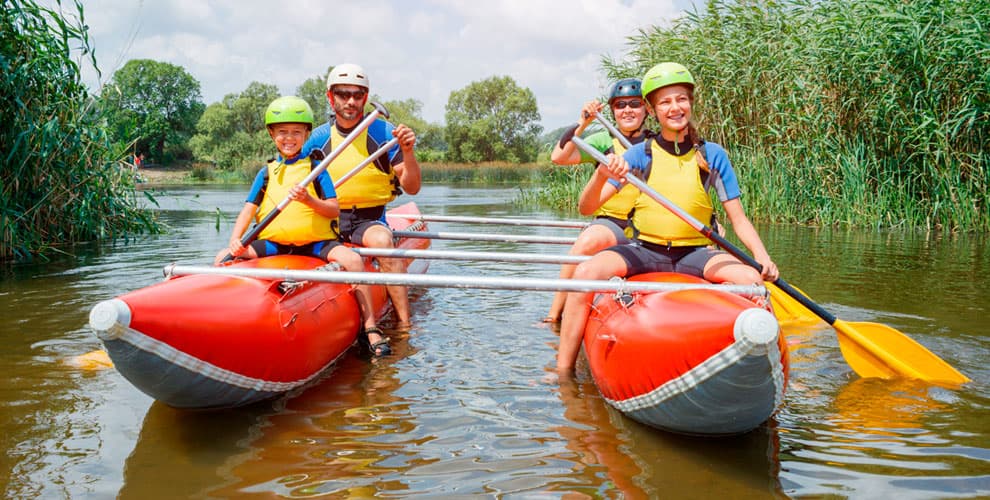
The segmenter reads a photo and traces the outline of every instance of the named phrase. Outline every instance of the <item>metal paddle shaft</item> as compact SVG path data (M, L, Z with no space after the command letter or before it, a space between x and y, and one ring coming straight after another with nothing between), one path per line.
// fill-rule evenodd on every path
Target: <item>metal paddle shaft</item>
M495 252L482 252L447 250L425 250L409 249L352 247L352 250L362 256L385 258L428 259L441 260L480 261L550 264L578 264L590 259L590 256L580 255L546 255L527 253Z
M390 214L390 217L404 218L418 221L433 222L447 222L504 225L533 226L567 228L578 228L582 229L588 226L589 222L581 221L555 220L537 219L508 218L486 217L462 216L428 215L411 214Z
M415 286L473 289L596 292L673 291L699 289L716 290L749 297L765 296L766 288L759 285L731 285L613 280L582 280L547 278L499 277L394 273L248 268L225 266L189 266L172 264L163 269L165 276L208 275L231 276L274 280L301 281L354 284Z
M847 362L860 376L889 378L896 375L929 381L956 384L968 382L968 378L929 350L895 329L874 323L848 323L838 319L779 277L772 283L836 329L840 333L840 347ZM739 260L762 272L762 265L709 227L696 219L649 186L646 182L634 175L627 174L624 179L670 211ZM575 137L571 140L581 149L600 163L607 164L608 160L602 153L579 138ZM844 345L841 341L844 337L851 340L854 346Z
M387 142L376 150L373 154L364 159L364 160L351 170L334 182L334 189L338 188L348 180L359 173L363 168L375 161L398 143L398 138L393 138Z
M612 136L618 140L626 150L631 149L632 145L628 138L624 135L610 122L599 113L595 113L595 118L609 131Z
M403 238L441 239L448 240L476 241L487 242L543 243L548 244L573 244L577 238L573 237L563 237L532 235L522 235L478 233L437 232L421 231L411 231L397 230L393 232L393 236Z
M379 103L371 103L376 108L370 113L348 134L346 138L327 155L297 186L302 187L308 186L319 175L328 168L331 162L335 159L365 130L381 115L388 118L388 111ZM256 225L241 238L241 245L246 246L255 241L260 233L292 202L291 198L286 197ZM221 262L226 262L233 259L229 253ZM350 176L357 172L349 173Z

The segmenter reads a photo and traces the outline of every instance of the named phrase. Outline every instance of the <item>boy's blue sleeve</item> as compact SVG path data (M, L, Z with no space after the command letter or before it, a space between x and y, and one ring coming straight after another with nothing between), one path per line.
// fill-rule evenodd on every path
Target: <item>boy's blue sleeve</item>
M336 198L336 194L332 179L326 170L324 170L316 177L315 182L319 185L323 200Z

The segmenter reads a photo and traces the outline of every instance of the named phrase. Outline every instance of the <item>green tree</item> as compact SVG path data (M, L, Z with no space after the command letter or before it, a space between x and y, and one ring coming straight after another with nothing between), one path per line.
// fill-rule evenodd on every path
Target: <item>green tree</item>
M136 151L148 154L149 160L166 163L187 153L187 143L204 108L201 98L199 82L179 66L168 63L145 59L130 60L113 75L112 80L104 87L101 95L113 139L119 143L129 143L136 140Z
M268 105L280 95L276 85L253 82L240 94L227 94L221 102L211 104L206 108L196 125L196 134L190 139L189 144L194 156L198 160L210 162L224 170L232 170L240 167L252 170L272 153L273 148L264 123L264 113Z
M232 125L238 131L255 132L265 130L265 111L270 103L281 96L278 88L272 84L265 84L258 82L251 82L241 94L229 94L223 98L224 103L232 112Z
M449 146L448 159L454 161L473 162L490 161L527 162L536 160L538 152L538 139L543 127L538 124L540 117L535 97L531 90L519 87L511 77L494 76L485 80L473 82L463 89L451 92L446 109L446 138Z
M375 95L372 100L381 102L389 112L389 121L395 124L404 124L414 130L417 136L417 155L420 159L428 161L442 158L447 147L444 137L444 129L441 125L428 122L421 117L422 105L421 101L414 99L387 101L382 102Z
M81 53L96 68L80 3L73 2L75 13L51 10L31 0L4 0L0 15L0 107L3 111L4 122L0 135L0 260L26 261L69 243L116 237L131 233L161 230L147 211L139 209L134 194L132 172L121 164L124 151L112 149L106 137L104 121L81 79L79 65L70 57L73 52Z
M317 125L328 122L331 115L331 109L326 94L327 90L326 85L327 76L333 68L331 65L323 76L318 75L308 79L298 86L295 95L307 101L313 109L315 118Z

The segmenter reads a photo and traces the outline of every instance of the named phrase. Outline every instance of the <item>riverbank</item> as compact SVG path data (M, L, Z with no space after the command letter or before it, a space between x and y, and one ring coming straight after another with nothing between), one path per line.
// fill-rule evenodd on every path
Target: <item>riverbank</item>
M192 168L184 165L176 166L159 166L139 168L138 173L138 180L137 184L140 186L151 185L169 185L190 183Z
M446 183L467 183L493 185L516 184L543 184L546 175L553 169L548 162L517 164L496 162L474 164L421 163L423 182ZM206 176L198 175L194 166L183 164L165 166L155 165L143 167L138 170L138 186L148 186L205 183L249 183L250 179L243 178L231 173L221 174L207 172Z

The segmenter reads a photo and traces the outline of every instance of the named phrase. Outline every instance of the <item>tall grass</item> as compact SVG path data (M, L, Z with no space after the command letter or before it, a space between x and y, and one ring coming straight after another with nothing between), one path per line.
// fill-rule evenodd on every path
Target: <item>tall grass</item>
M0 15L0 102L4 111L4 122L0 134L0 260L27 260L70 243L114 237L137 231L156 231L160 229L148 212L138 209L133 188L133 172L123 166L124 150L112 150L105 132L105 123L95 110L93 100L80 80L79 65L70 57L73 50L89 57L95 67L79 1L74 3L74 12L64 14L58 1L57 11L42 7L30 0L6 0Z
M577 215L577 201L585 184L593 172L593 167L589 164L584 164L573 167L556 166L545 173L540 186L522 191L515 199L514 203L542 206L567 212L573 215Z
M919 226L955 230L990 230L990 164L990 36L990 0L786 0L766 2L710 0L702 12L692 12L669 26L644 29L629 38L629 52L621 58L604 58L603 65L610 78L641 74L658 62L672 60L688 65L698 82L695 113L705 137L726 146L741 177L748 211L758 218L826 224Z

